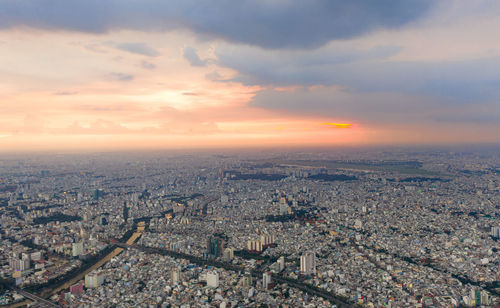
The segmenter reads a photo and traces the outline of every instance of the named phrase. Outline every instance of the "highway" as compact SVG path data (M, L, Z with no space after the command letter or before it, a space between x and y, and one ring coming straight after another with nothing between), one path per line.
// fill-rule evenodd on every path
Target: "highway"
M200 257L168 250L163 248L149 247L134 244L137 239L141 236L142 232L136 232L124 243L119 242L113 243L117 248L97 262L91 267L71 279L64 284L47 292L44 292L45 296L49 296L57 293L65 289L83 279L86 274L100 267L119 254L125 249L134 248L152 254L158 254L188 260L194 264L203 265L207 265L222 268L233 271L245 271L244 267L237 266L226 262L204 259ZM308 294L321 297L340 307L354 307L356 306L335 295L325 290L322 290L297 280L288 278L273 273L273 280L280 283L285 283L292 287L299 289ZM58 305L38 296L16 288L15 291L36 303L36 307L59 307ZM258 278L262 277L263 271L256 270L252 270L251 275ZM210 197L205 204L204 208L206 211L206 206L215 199Z
M62 290L66 289L75 284L80 280L84 279L85 275L99 268L116 256L120 254L123 250L123 248L116 248L110 253L83 272L80 273L64 284L50 291L50 295L56 294ZM136 232L127 240L126 244L133 244L142 233Z
M31 307L49 308L56 307L60 307L60 306L50 301L33 294L20 289L14 287L12 290L25 297L31 300L36 303Z
M242 271L245 269L226 262L203 259L203 258L173 251L162 248L150 247L139 245L130 245L126 243L114 243L118 246L126 249L131 248L137 249L147 253L157 254L169 256L176 258L186 259L195 264L202 265L208 265L222 268L233 271ZM287 284L295 288L299 289L308 294L318 296L330 301L330 302L335 304L339 307L356 307L350 303L349 303L329 292L314 287L294 279L285 278L281 276L274 274L273 279L278 282ZM255 277L262 278L263 271L254 270L250 273Z
M78 274L72 278L62 285L41 294L43 297L38 296L18 288L12 287L10 288L28 299L34 302L33 307L39 307L43 308L54 307L60 307L60 306L50 301L43 298L44 297L48 297L68 288L72 285L83 279L87 273L88 273L99 268L114 257L120 254L124 249L119 247L118 247L97 262L86 270ZM141 232L136 232L126 241L125 245L133 244L142 234Z

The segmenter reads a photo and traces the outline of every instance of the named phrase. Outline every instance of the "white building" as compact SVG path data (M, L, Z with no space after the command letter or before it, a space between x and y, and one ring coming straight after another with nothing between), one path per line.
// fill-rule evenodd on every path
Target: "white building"
M104 276L103 272L92 272L86 275L85 276L85 287L88 288L96 288L103 284L104 280Z
M300 261L300 271L304 274L308 275L309 274L314 274L316 273L315 254L312 252L306 252L301 256Z
M75 257L79 256L83 254L83 242L79 242L77 243L73 243L72 246L72 256Z
M33 261L37 261L41 260L42 255L40 251L35 252L31 253L31 258Z
M274 236L272 235L261 235L260 239L262 246L267 246L273 244L274 244Z
M491 236L495 238L500 238L500 227L491 227Z
M262 250L262 244L260 240L249 240L248 243L248 250L251 251L261 252Z
M284 256L282 256L278 259L277 263L278 261L279 270L280 272L284 270L285 266L285 261Z
M171 279L172 283L178 283L180 280L180 270L178 268L174 268L171 272Z
M483 290L482 292L481 290L481 296L480 294L481 300L481 305L487 306L490 305L488 292L487 292Z
M209 287L216 288L219 286L219 274L216 272L208 272L206 278L207 282L207 286Z
M268 288L271 283L271 274L268 272L264 272L266 273L263 273L262 283L262 287L265 289L269 289Z

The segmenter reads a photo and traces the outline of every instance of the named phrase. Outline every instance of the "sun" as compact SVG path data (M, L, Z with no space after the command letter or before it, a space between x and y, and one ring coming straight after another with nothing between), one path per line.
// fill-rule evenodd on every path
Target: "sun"
M325 125L337 128L349 128L354 124L342 123L323 123L323 125Z

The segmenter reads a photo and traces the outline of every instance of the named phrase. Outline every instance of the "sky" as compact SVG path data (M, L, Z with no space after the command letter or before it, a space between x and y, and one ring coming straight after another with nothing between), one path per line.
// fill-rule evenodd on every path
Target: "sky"
M310 146L433 145L500 143L500 0L457 1L453 0L350 0L238 0L0 0L0 151L156 149Z

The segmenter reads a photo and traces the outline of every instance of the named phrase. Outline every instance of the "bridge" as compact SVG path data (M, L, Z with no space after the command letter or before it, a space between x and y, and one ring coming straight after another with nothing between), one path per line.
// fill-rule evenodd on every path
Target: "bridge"
M60 306L50 301L33 294L18 288L12 288L12 290L21 295L33 301L35 303L30 307L49 308L55 308L60 307Z

